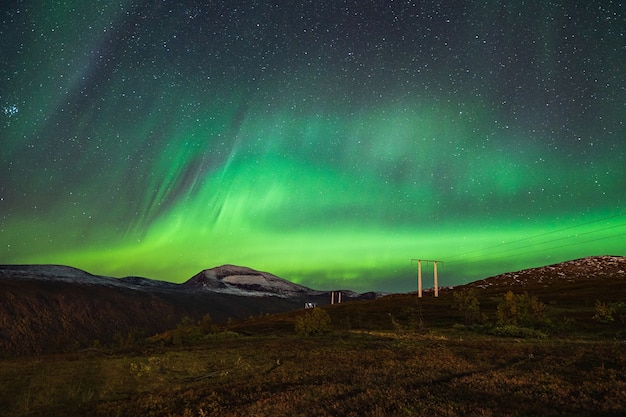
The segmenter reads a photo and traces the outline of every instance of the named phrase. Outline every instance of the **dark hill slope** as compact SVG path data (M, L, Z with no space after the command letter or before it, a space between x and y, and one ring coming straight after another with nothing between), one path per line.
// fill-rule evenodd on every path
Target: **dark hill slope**
M462 324L462 318L454 307L454 292L469 288L476 288L481 310L492 323L496 320L496 308L504 293L510 290L517 294L527 291L546 305L547 314L558 323L570 323L573 330L593 333L615 334L623 324L619 323L605 324L593 319L596 301L607 302L621 301L626 303L626 257L600 256L580 259L543 267L503 274L457 287L441 289L439 298L434 297L432 291L424 292L423 298L418 298L415 293L405 294L392 294L378 299L338 304L324 307L332 319L332 325L336 330L396 331L398 323L402 329L422 330L451 328L455 324ZM295 320L305 311L293 311L265 317L257 317L233 324L233 330L248 334L277 334L294 331Z
M172 328L186 316L197 319L208 313L215 322L224 322L229 318L240 319L255 315L291 310L302 306L302 301L288 298L260 296L251 297L185 289L181 286L144 279L117 279L92 275L86 272L70 267L37 265L39 266L0 266L0 352L15 354L62 351L90 346L97 340L102 343L120 342L131 335L146 336Z
M268 313L283 312L302 308L304 302L329 303L329 292L316 291L269 274L244 267L226 265L202 271L181 285L138 277L114 278L95 275L72 267L57 265L0 265L0 352L19 354L60 351L91 346L96 340L103 343L119 342L133 336L148 336L175 327L186 316L196 320L207 314L216 322L225 322L228 318L241 319ZM373 298L375 294L359 294L344 291L345 299Z
M263 278L258 284L250 280L260 273L246 268L226 266L221 269L204 271L188 281L188 285L161 284L142 278L120 280L96 276L77 270L54 269L56 278L46 275L45 268L21 269L25 273L0 267L0 352L12 354L25 354L90 346L96 340L105 343L126 338L132 333L147 336L173 328L186 316L197 319L208 313L218 323L230 317L241 320L252 316L257 318L234 323L232 329L247 334L265 334L293 332L294 318L303 313L302 300L328 304L328 292L306 292L302 298L285 296L286 283L268 289L270 280ZM325 307L331 316L333 325L336 329L393 330L395 321L407 327L423 324L424 328L448 327L458 322L457 312L452 308L453 292L468 286L478 290L482 310L493 319L499 297L508 290L518 293L527 291L547 305L551 313L596 327L592 319L596 300L607 302L626 300L626 257L604 256L582 259L500 275L451 289L443 289L437 299L428 291L420 300L413 294L394 294L379 299L348 302ZM214 292L203 282L207 280L229 292ZM259 289L263 295L247 296L241 294ZM267 296L268 292L282 293L282 296ZM268 316L260 313L281 313Z
M557 307L568 308L572 310L593 307L596 301L609 302L626 301L626 257L616 256L594 256L568 261L562 263L507 273L471 283L465 286L479 289L486 295L498 295L510 290L516 293L527 291L541 299L544 303Z
M618 256L593 256L541 267L506 273L474 282L466 285L477 288L501 290L517 290L521 289L530 290L539 290L543 288L568 287L584 287L590 290L595 288L603 295L608 295L604 285L610 281L626 280L626 257Z

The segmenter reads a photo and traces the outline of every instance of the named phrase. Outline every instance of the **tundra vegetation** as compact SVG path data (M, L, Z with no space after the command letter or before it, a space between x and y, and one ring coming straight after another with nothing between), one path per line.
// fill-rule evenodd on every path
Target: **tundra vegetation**
M4 357L0 362L0 414L7 416L56 416L79 415L102 416L428 416L617 416L626 414L626 332L623 321L624 289L612 293L610 300L590 299L584 292L572 293L493 292L464 288L441 291L439 299L427 293L419 300L414 294L392 295L376 300L338 304L215 324L208 315L197 321L185 317L172 331L146 337L138 335L121 336L111 346L95 341L91 348L23 357Z

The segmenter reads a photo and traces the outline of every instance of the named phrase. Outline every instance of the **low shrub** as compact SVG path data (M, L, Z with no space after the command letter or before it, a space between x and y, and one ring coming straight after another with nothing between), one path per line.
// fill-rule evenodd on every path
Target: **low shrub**
M454 301L453 304L453 308L457 309L463 319L463 321L466 326L470 326L480 322L482 317L481 316L480 304L477 295L477 290L473 288L471 289L464 289L456 291L453 294Z
M596 313L593 318L598 321L607 323L616 321L620 321L622 324L626 323L626 302L618 302L604 303L597 299L595 306L595 311Z
M514 325L500 325L489 328L488 333L497 336L507 337L526 338L530 338L543 339L548 337L547 334L535 329Z
M509 290L498 305L497 310L498 325L504 326L509 325L513 325L531 328L545 324L545 305L534 296L530 296L527 292L520 294L515 294Z
M305 336L318 336L329 332L331 319L328 313L324 310L320 308L311 309L301 316L297 317L295 325L295 330L297 334Z

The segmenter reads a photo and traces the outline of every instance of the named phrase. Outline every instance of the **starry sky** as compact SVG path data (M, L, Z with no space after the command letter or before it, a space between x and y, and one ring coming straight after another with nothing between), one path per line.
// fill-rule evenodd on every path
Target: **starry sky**
M358 291L415 291L416 259L439 260L439 281L442 286L461 284L501 273L593 255L626 255L626 5L620 1L403 1L397 0L103 1L15 1L0 5L0 263L50 263L71 265L96 274L115 276L136 275L182 283L200 270L227 263L252 267L316 289L347 288ZM432 286L432 264L424 264L424 287Z

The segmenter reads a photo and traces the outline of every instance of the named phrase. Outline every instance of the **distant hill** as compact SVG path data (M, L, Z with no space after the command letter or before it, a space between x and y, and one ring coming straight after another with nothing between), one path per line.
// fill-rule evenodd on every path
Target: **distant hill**
M365 331L397 332L399 328L415 328L424 325L423 330L450 329L457 324L463 324L457 308L453 308L456 292L475 287L481 310L488 322L495 322L497 307L506 292L511 291L516 294L527 292L546 306L546 313L553 326L552 330L565 332L561 336L573 333L609 337L624 337L623 321L617 320L613 323L600 322L594 318L596 311L596 303L626 302L626 257L612 256L598 256L579 259L551 265L502 274L455 287L445 287L440 290L438 298L434 297L433 291L424 291L423 298L417 298L416 293L392 294L373 300L341 304L326 308L335 329L351 329ZM258 317L233 324L230 328L243 334L255 335L292 333L296 319L303 313L294 311L263 317ZM399 326L392 322L392 317Z
M27 354L84 348L99 342L104 344L153 335L175 327L186 316L196 320L208 313L215 322L222 322L302 309L305 301L322 305L330 303L330 293L301 286L270 274L239 266L225 265L201 271L182 284L176 284L139 277L114 278L95 275L72 267L55 265L0 265L0 352L7 354ZM427 293L420 303L425 318L429 323L454 321L450 292L463 287L473 287L481 291L481 305L494 310L498 295L510 290L516 292L529 291L548 305L561 309L575 319L590 320L595 301L623 301L626 297L626 256L597 256L503 274L450 289L442 289L439 300ZM388 314L401 306L402 294L378 299L381 294L371 293L360 294L342 290L343 304L332 309L340 322L353 314L353 325L389 321ZM415 309L415 297L407 294L407 308ZM276 327L276 322L260 323L257 328ZM371 300L364 304L344 302L357 300Z
M600 285L603 280L621 277L626 280L626 257L620 256L592 256L541 267L506 273L467 284L469 286L486 289L538 289L556 285L579 284Z
M181 285L186 289L206 290L221 293L250 296L308 297L324 294L322 291L315 291L307 287L293 283L266 272L261 272L245 267L230 265L225 265L205 270L194 276L186 282Z
M331 294L327 291L317 291L285 280L268 273L232 265L226 265L202 271L182 284L177 284L140 277L115 278L95 275L73 267L58 265L0 265L0 351L16 354L63 350L89 346L95 342L108 343L130 337L146 336L174 327L186 316L196 320L208 313L215 322L225 322L228 318L239 319L262 314L282 312L302 308L305 302L329 304ZM376 298L374 293L359 294L348 291L342 291L344 301Z

